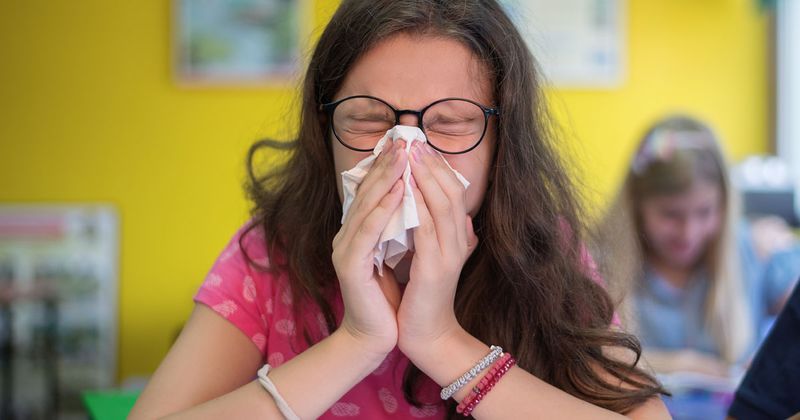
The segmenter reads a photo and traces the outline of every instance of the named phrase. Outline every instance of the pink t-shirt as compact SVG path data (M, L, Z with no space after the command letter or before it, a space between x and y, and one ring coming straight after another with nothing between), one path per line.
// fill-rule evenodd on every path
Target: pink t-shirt
M218 258L195 297L195 302L204 304L232 323L250 339L261 353L265 362L276 368L309 347L296 329L297 324L292 311L292 299L285 272L274 275L254 267L248 263L239 245L239 237L245 232L243 228L238 231ZM443 418L445 413L443 404L439 398L439 386L428 379L419 398L424 402L433 404L417 408L407 403L403 395L402 380L409 360L395 347L379 367L354 387L322 415L319 419L332 419L345 417L414 419L425 418ZM259 227L247 233L242 242L249 257L258 264L264 266L269 260L264 245L263 232ZM328 336L328 332L321 312L315 308L304 313L314 335ZM343 311L342 295L338 294L331 302L338 322L341 318Z
M249 264L239 244L239 237L245 233L244 226L234 236L218 258L195 297L195 302L204 304L229 321L248 337L261 353L264 361L276 368L309 347L297 331L297 324L292 311L292 298L288 284L287 274L283 272L273 275ZM407 403L403 395L402 386L403 376L409 361L396 347L386 358L380 366L348 392L319 418L330 419L345 417L414 419L423 418L444 418L444 405L439 397L439 386L427 378L418 398L428 404L419 409ZM264 244L263 229L257 228L248 232L242 241L248 255L257 265L266 266L269 260ZM324 318L318 308L309 308L303 314L313 336L322 337L329 335ZM330 300L338 323L343 315L343 304L339 293ZM602 282L589 253L584 253L585 262L593 280Z

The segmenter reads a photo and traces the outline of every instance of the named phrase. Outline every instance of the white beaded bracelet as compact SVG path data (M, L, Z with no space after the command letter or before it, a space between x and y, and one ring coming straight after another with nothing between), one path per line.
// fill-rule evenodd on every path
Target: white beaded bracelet
M287 403L279 393L275 386L268 377L267 374L270 368L270 364L265 364L258 372L258 378L261 385L267 390L274 400L277 407L286 420L300 420Z
M446 400L451 397L459 390L477 376L477 374L484 370L497 360L503 354L503 349L499 346L491 345L489 353L468 371L449 385L441 390L440 396L442 400Z

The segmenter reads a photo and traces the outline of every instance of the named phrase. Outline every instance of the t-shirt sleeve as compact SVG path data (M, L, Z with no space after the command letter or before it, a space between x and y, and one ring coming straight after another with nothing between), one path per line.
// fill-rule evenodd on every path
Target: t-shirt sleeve
M205 305L230 322L251 339L261 353L265 352L268 333L268 314L264 306L272 294L273 284L273 275L254 266L247 258L260 266L265 266L268 262L262 235L259 228L248 231L244 226L233 237L219 256L194 297L196 303ZM246 248L247 256L242 249L242 245ZM244 236L240 246L240 238Z

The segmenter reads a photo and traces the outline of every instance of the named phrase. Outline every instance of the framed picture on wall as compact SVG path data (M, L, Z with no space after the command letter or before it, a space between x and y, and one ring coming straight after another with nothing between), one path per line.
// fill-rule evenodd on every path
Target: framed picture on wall
M173 0L174 8L173 49L176 78L180 84L195 85L247 85L280 84L290 82L301 68L304 39L310 31L310 0Z
M558 88L575 89L611 89L620 87L624 82L626 71L626 36L625 32L627 0L500 0L519 29L540 65L548 82Z

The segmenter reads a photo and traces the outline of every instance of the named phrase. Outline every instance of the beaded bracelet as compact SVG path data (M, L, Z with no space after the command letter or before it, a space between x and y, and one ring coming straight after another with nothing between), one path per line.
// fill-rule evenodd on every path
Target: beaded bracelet
M515 359L511 358L499 369L491 380L487 382L476 396L471 400L469 404L464 407L463 412L463 416L469 416L475 408L489 392L511 368L516 363Z
M501 358L499 358L467 395L457 406L457 412L461 413L465 407L471 403L473 399L477 396L487 383L493 379L499 369L505 365L512 356L508 353L504 353Z
M446 400L477 376L477 374L484 370L499 358L503 352L502 348L498 346L492 345L489 353L468 371L449 385L441 390L440 396L442 400Z
M509 370L513 367L516 361L509 354L503 363L498 362L473 390L468 397L463 400L457 407L457 412L465 416L470 416L473 410Z

